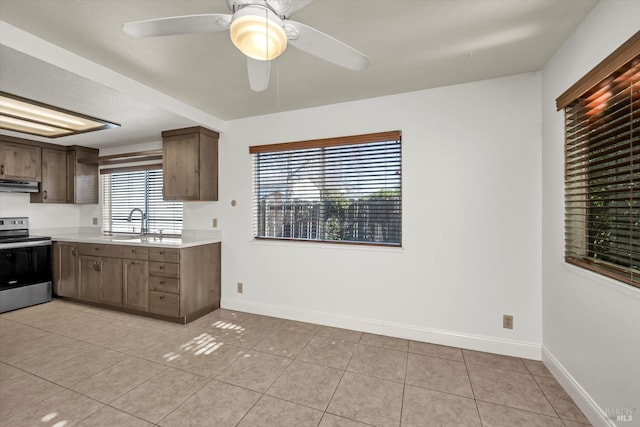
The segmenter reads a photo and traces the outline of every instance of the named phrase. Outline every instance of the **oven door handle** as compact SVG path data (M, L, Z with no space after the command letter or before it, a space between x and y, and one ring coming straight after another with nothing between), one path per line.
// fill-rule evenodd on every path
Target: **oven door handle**
M0 250L8 249L23 248L30 247L45 246L49 246L52 244L51 240L42 240L38 241L17 242L9 243L0 243Z

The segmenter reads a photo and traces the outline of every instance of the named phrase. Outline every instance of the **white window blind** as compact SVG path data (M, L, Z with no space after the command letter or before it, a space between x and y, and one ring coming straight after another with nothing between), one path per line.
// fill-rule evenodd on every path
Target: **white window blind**
M182 234L183 218L183 201L164 201L162 193L163 183L162 169L155 170L145 170L109 173L102 174L102 189L103 231L116 232L140 232L140 213L136 211L133 215L131 222L126 221L132 209L138 208L145 212L144 226L150 233L158 233L161 229L164 234L171 235L178 235Z
M399 131L392 132L252 147L250 151L254 156L254 229L256 238L320 241L401 246L401 135Z

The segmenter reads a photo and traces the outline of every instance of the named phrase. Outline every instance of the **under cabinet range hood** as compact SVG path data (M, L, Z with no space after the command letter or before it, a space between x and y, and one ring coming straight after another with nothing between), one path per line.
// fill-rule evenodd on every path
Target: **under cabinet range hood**
M38 186L38 182L34 181L28 181L12 180L0 179L0 192L28 193L37 193L39 190Z

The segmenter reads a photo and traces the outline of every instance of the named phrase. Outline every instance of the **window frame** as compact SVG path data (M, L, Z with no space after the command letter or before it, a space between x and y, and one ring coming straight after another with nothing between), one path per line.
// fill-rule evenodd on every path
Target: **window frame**
M391 131L357 135L319 139L293 142L249 146L249 153L254 156L252 160L253 176L253 194L252 198L253 238L258 241L277 241L333 244L357 246L374 246L388 248L402 248L402 225L403 221L402 208L402 134L400 130ZM282 152L299 151L312 149L341 147L390 142L399 143L398 164L399 169L398 186L398 237L398 242L369 241L359 240L341 240L310 238L276 237L258 235L258 209L258 192L256 179L257 171L257 159L255 155ZM326 199L321 197L320 202L324 204ZM326 188L322 188L321 193L325 192Z
M630 64L633 70L640 62L640 30L628 40L556 99L557 111L565 110L565 122L564 126L565 138L564 150L565 164L565 229L565 262L616 280L636 288L640 288L640 272L634 263L640 247L640 243L633 241L636 235L634 229L633 214L636 189L633 178L635 174L634 147L633 141L636 137L631 124L635 117L635 108L629 114L629 123L631 132L628 138L629 177L630 187L628 199L629 206L629 234L628 241L630 265L625 267L621 262L615 263L600 260L596 256L606 253L593 249L594 227L601 222L594 223L593 214L592 197L599 197L597 192L592 192L593 188L605 184L595 183L589 163L593 158L592 154L596 148L592 148L590 135L586 140L587 148L578 150L574 146L576 139L570 132L577 126L572 120L571 112L580 108L579 103L581 98L593 91L603 88L606 82ZM577 197L573 181L578 170L583 170L585 175L577 181L584 183L586 194ZM617 162L609 166L616 179L620 173ZM581 209L585 218L582 222L572 218L579 215ZM633 95L632 91L629 95L629 105L633 106ZM595 136L602 138L604 130L599 130ZM582 161L581 169L575 166L576 160ZM596 159L600 168L603 161L601 156ZM621 209L612 207L600 207L599 210L614 209ZM595 258L589 254L596 250ZM599 150L609 146L599 145ZM586 113L578 114L579 118ZM624 239L621 244L627 244ZM609 192L608 188L602 191Z
M105 215L107 210L106 203L107 195L105 194L104 175L109 175L123 173L130 173L159 171L162 176L163 172L162 164L157 164L146 164L114 168L101 168L100 172L101 210L103 216L102 221L102 229L103 233L129 234L134 235L140 234L140 232L123 231L113 230L113 223L112 204L109 202L109 216ZM144 207L140 208L145 212L144 226L148 233L154 233L149 224L154 215L149 215L150 205L153 203L150 200L151 191L149 187L150 182L146 176L145 180L144 197ZM181 213L180 219L175 221L181 223L179 233L166 232L162 229L165 236L177 237L181 236L184 229L184 202L177 200L166 200L167 203L182 203ZM137 214L132 220L132 224L134 228L140 224L140 220ZM104 227L109 221L109 227ZM107 198L111 199L111 195Z

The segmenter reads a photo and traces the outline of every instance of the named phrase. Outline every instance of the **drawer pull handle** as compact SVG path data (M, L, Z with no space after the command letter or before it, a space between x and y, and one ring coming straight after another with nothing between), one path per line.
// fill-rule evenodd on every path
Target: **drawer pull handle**
M136 249L132 249L131 251L132 253L136 253Z
M163 251L159 251L160 256L161 255L164 255L166 253Z
M4 175L4 169L5 167L3 163L1 166L0 164L0 175Z
M132 264L136 265L140 263L137 261L132 261L131 264Z
M44 200L47 200L48 198L47 190L44 190Z
M94 247L95 252L96 251L99 251L99 248L98 247Z
M160 300L164 300L165 296L163 295L162 294L159 298Z
M162 265L158 268L161 270L165 270L165 266L163 265Z
M164 279L163 281L162 279L159 283L159 284L164 285L165 283Z
M72 254L72 256L76 256L77 252L76 248L74 247L73 247L71 252Z

